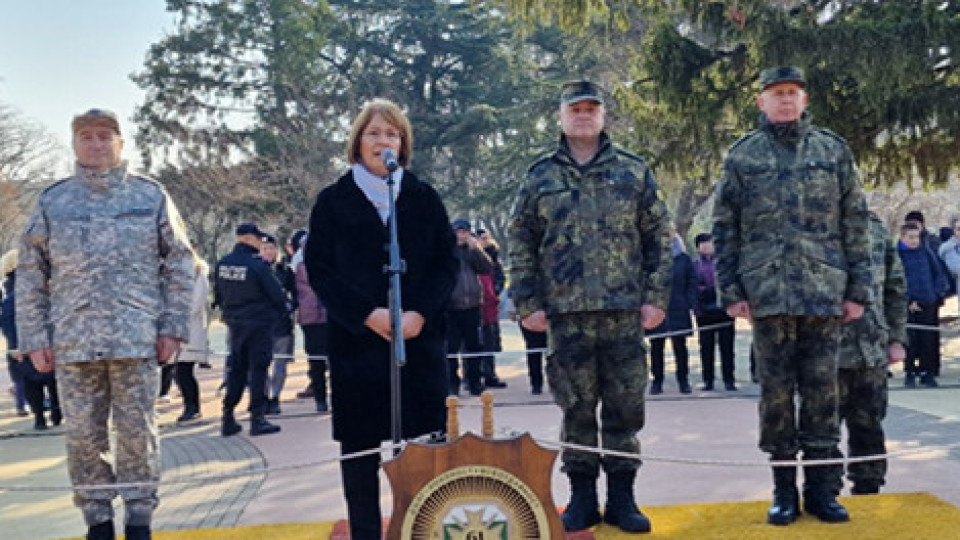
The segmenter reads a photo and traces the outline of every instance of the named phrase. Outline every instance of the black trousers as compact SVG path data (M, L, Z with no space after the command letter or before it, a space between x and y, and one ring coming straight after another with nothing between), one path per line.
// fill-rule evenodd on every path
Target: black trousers
M938 376L940 371L940 339L939 332L928 330L916 330L910 329L908 333L908 342L907 355L903 370L908 374L918 375L927 374ZM914 312L908 312L908 323L935 327L939 325L938 305L934 304L920 304L920 311Z
M44 390L49 400L49 406L52 416L62 417L55 377L54 373L39 373L29 358L25 357L23 361L16 366L19 370L23 383L24 396L37 420L44 419Z
M161 366L161 377L159 391L159 396L167 396L172 385L175 373L175 364L171 362Z
M480 339L480 311L477 307L460 310L447 310L447 349L448 355L455 355L462 352L467 353L479 353L484 351ZM471 356L463 359L465 377L471 392L478 393L482 388L480 366L481 361L479 356ZM459 359L455 357L448 357L450 376L451 393L456 393L459 388L461 381L459 374Z
M382 519L380 507L380 487L378 473L381 459L379 453L368 456L341 461L340 465L344 496L347 504L349 527L352 540L382 540ZM341 456L379 447L381 441L341 441Z
M482 324L480 330L482 345L484 352L502 352L499 322L490 324ZM481 372L484 382L494 382L498 380L496 373L496 357L493 355L481 357Z
M699 340L703 383L713 383L715 379L715 345L719 346L721 369L721 375L724 383L735 383L734 347L735 331L732 318L723 313L707 314L697 317L697 324L701 327L729 323L729 326L698 332Z
M304 346L306 354L311 357L318 356L326 356L328 352L327 323L311 324L301 326L304 336ZM327 398L327 376L328 364L327 360L317 360L309 359L308 377L314 390L315 403L319 403Z
M200 412L200 407L199 386L194 374L195 362L177 362L175 365L175 378L183 399L184 408L184 412Z
M686 336L675 336L670 337L676 365L676 377L678 382L687 382L689 371L689 355L686 343ZM649 340L650 345L651 363L651 373L654 381L662 382L664 378L664 356L665 342L667 338L654 338Z
M263 415L266 396L265 389L267 373L272 357L273 340L272 333L272 325L268 323L244 323L229 323L231 363L228 367L227 388L223 403L224 411L232 413L242 396L245 387L249 387L251 411L254 417Z
M540 352L527 352L527 360L528 376L532 388L537 389L542 389L543 383L543 363L544 353ZM547 332L535 332L527 329L521 325L520 326L526 349L543 349L547 347Z

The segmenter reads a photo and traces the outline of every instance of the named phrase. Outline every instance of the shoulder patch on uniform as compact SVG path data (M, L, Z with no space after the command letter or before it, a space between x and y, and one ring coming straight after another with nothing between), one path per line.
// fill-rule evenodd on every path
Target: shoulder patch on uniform
M618 146L615 147L617 155L625 157L631 160L636 161L645 166L647 166L643 157L637 154Z
M844 145L848 145L846 139L831 130L830 129L818 126L815 126L814 129L821 134L825 135L836 140L840 142Z
M41 196L61 186L76 177L71 176L69 177L63 178L55 182L43 189L40 193Z
M164 190L164 186L158 181L152 178L145 176L137 174L128 174L127 177L128 181L137 181L153 186L162 192Z
M541 156L537 159L528 167L527 172L531 172L535 169L542 165L546 162L548 162L552 160L556 152L550 152L552 153L545 154Z
M728 153L732 152L739 146L748 141L761 134L761 130L752 130L739 138L729 147L727 151Z

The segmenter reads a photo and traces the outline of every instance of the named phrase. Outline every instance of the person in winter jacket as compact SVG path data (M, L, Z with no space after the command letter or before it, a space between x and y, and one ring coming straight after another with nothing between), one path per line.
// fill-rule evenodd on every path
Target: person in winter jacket
M679 391L685 394L692 393L688 378L689 368L689 357L686 340L692 333L691 311L697 303L697 279L691 258L686 254L683 240L675 233L672 245L674 260L670 300L666 320L650 332L651 336L658 334L669 334L676 362L676 378ZM663 390L664 370L664 355L665 343L668 337L650 337L652 383L650 387L650 394L661 394Z
M451 223L456 236L457 242L454 252L459 264L456 284L452 293L447 313L447 347L451 395L458 395L461 382L459 374L459 353L467 353L467 357L463 358L464 378L470 394L477 396L483 391L481 376L481 357L476 354L484 351L480 338L482 290L479 275L493 273L493 265L488 255L482 250L473 234L468 220L461 218Z
M908 310L908 323L928 327L928 329L908 329L907 357L904 366L906 387L916 387L918 377L921 384L928 387L938 387L936 377L939 373L939 332L935 328L939 325L938 310L939 304L948 291L947 279L940 267L940 260L922 243L919 229L915 224L907 223L902 226L898 246L898 250L904 269L907 284Z
M189 341L182 349L177 358L175 377L183 399L183 411L176 421L180 423L188 422L202 417L200 406L200 388L194 373L195 366L199 363L206 363L209 358L209 344L207 334L209 302L209 283L208 278L209 266L202 258L195 254L195 276L190 315L190 326Z

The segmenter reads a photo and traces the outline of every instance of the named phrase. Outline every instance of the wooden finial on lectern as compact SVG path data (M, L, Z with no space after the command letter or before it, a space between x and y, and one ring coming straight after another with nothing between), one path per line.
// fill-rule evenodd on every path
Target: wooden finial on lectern
M492 410L494 397L491 391L484 391L481 396L482 408L482 436L486 438L492 438L494 430L493 409Z
M455 396L451 395L446 398L447 416L447 425L446 429L447 433L447 441L451 441L459 437L459 420L458 416L459 410L459 399Z

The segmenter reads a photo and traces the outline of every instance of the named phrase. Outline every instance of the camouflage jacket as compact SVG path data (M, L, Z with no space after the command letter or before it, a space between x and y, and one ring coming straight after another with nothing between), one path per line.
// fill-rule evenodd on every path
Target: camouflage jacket
M725 161L724 174L715 198L713 233L716 249L716 271L722 306L727 307L739 301L748 301L754 317L781 315L841 315L843 300L869 304L871 278L869 244L867 240L868 217L865 200L851 151L843 139L829 131L811 126L808 113L802 119L792 124L776 126L761 118L762 127L748 134L732 146Z
M108 171L97 172L78 166L75 175L44 189L22 235L18 268L17 294L18 326L21 350L28 351L52 347L57 361L69 363L102 359L154 357L158 334L187 341L189 337L189 317L193 283L193 259L177 210L159 183L127 173L124 164Z
M903 267L894 242L881 220L871 213L869 226L872 270L873 303L867 305L863 317L845 325L843 329L839 362L840 368L883 367L887 366L887 346L894 343L907 344L907 309L906 282Z
M669 216L651 172L640 158L614 146L604 133L598 155L589 163L580 167L571 156L564 137L557 152L538 161L531 167L519 192L509 225L510 293L520 320L540 309L549 314L614 310L637 310L646 302L667 311L672 262Z

